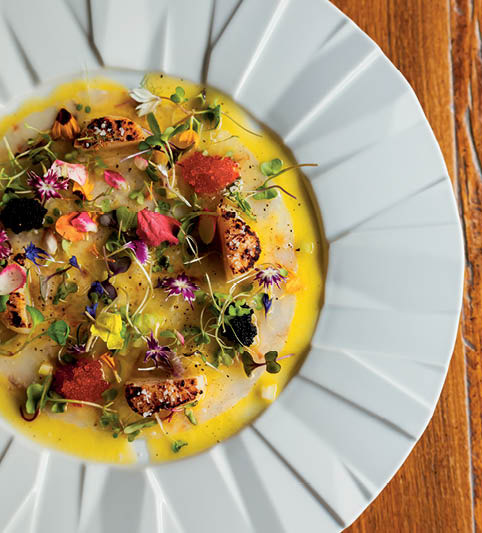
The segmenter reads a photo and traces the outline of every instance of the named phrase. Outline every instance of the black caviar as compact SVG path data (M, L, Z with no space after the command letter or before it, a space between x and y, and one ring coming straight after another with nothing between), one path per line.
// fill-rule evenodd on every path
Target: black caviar
M17 234L24 231L28 231L34 229L40 229L43 225L44 217L48 210L40 204L37 200L26 198L12 198L6 205L0 214L0 220L6 228L10 229Z
M257 334L257 329L255 325L252 321L253 310L251 308L249 314L245 314L241 316L230 317L226 326L225 337L233 342L238 343L244 346L250 346L253 342ZM242 306L248 308L248 305Z

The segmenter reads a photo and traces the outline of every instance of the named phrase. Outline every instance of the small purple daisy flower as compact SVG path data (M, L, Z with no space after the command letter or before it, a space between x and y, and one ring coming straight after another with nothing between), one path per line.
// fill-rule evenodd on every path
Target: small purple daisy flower
M36 246L31 242L28 246L24 248L25 252L25 256L37 266L42 266L37 263L37 259L43 260L47 259L51 259L51 256L47 252L40 248Z
M86 348L85 344L72 344L68 347L67 352L74 355L81 355L85 353L85 348Z
M171 358L174 354L171 349L167 346L161 346L154 336L151 330L150 336L147 340L147 344L148 348L145 354L144 361L145 362L152 360L156 367L162 366L166 367L170 370L172 370Z
M280 283L287 281L287 273L286 269L282 268L277 268L273 266L268 266L262 269L256 268L257 273L254 279L258 282L259 286L265 289L269 290L275 285L280 289Z
M45 201L51 198L61 198L59 191L68 189L68 180L63 178L55 169L50 168L43 176L40 176L33 171L28 171L27 176L27 184L34 189L35 194L41 201Z
M125 244L125 248L127 248L133 251L138 261L143 265L147 262L148 258L148 247L143 241L139 240L134 240Z
M158 281L156 288L162 288L168 293L168 297L172 296L181 295L185 301L189 302L192 308L195 300L195 293L199 288L184 272L175 277L167 277Z

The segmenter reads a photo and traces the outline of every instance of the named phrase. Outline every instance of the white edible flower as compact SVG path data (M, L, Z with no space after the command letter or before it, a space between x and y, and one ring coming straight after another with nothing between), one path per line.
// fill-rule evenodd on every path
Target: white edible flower
M137 88L129 91L129 96L140 104L136 108L137 113L141 117L151 112L154 112L157 107L161 102L161 98L159 96L155 95L147 89L143 88Z

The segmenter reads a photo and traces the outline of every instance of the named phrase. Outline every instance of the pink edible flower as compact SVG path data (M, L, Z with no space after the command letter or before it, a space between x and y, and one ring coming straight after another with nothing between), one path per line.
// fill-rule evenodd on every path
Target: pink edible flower
M71 225L79 231L82 232L98 232L98 227L96 223L95 223L87 212L81 212L80 214L71 220Z
M8 242L8 236L5 230L0 230L0 260L2 260L8 258L12 252L10 244Z
M145 264L148 259L148 249L147 244L140 240L135 240L129 242L125 244L125 248L127 248L133 251L137 259L141 264Z
M180 227L180 223L174 218L166 215L144 209L137 213L137 220L138 224L136 232L137 236L146 244L149 246L157 247L163 242L168 242L172 244L176 244L179 242L177 238L173 233L174 229Z
M5 295L9 294L18 290L24 286L27 278L25 269L19 265L14 263L4 268L0 273L0 295Z
M38 174L31 170L27 172L27 184L34 190L35 194L40 200L45 201L51 198L61 198L60 190L66 190L68 187L68 180L63 178L57 171L51 167L43 176L39 176Z
M199 288L193 280L184 273L180 273L177 277L167 277L158 281L156 288L162 288L168 293L168 297L181 295L180 296L193 307L193 303L196 299L195 292L199 290Z
M104 178L107 184L115 189L127 189L128 185L126 179L119 173L115 171L111 170L104 170Z
M56 172L58 177L63 176L61 177L67 178L77 183L81 186L84 186L87 181L88 177L88 173L85 165L81 164L73 164L65 162L61 160L55 160L51 166L49 170Z
M256 280L261 288L268 290L272 288L275 284L279 288L281 283L287 281L287 277L288 273L283 267L276 267L269 265L264 268L256 268L255 271L257 272L254 279Z

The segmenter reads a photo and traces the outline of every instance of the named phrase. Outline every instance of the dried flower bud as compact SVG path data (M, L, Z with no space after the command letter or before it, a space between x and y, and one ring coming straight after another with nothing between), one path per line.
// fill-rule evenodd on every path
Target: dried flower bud
M80 132L80 128L78 123L75 117L65 108L61 108L58 113L54 122L52 129L52 138L57 139L73 140Z

